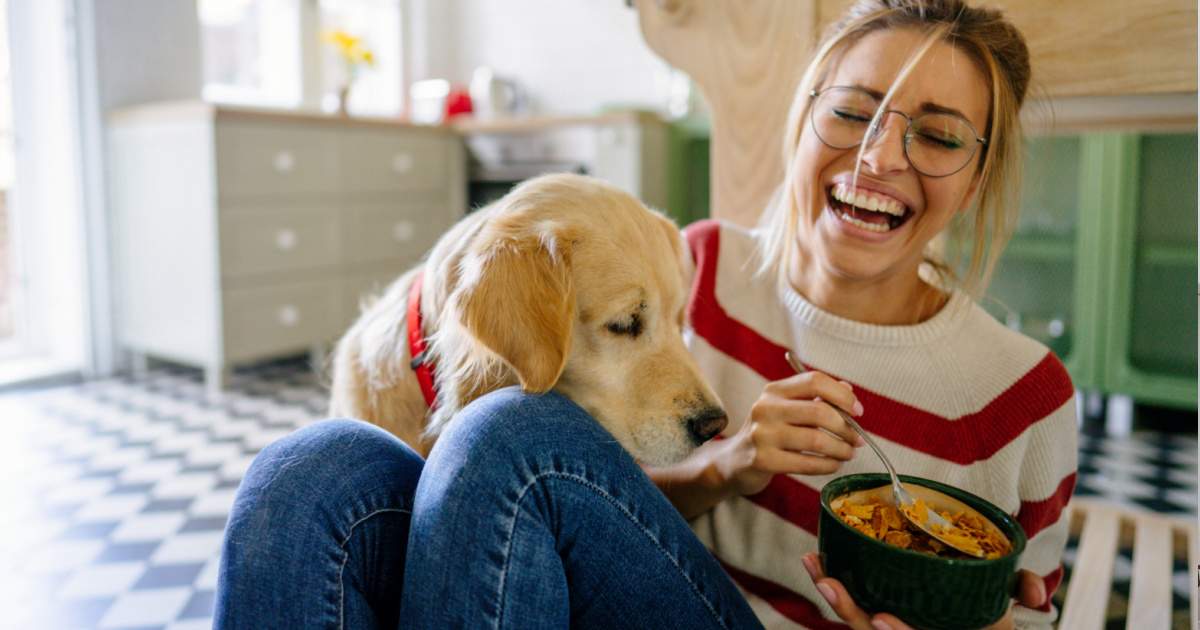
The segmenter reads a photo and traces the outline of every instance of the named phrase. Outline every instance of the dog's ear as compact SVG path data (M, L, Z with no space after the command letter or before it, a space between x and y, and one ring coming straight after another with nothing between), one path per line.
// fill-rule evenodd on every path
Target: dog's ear
M570 348L575 312L575 290L572 282L571 261L574 241L565 227L548 222L533 225L524 213L497 219L484 230L464 265L461 288L456 299L462 323L471 335L510 365L517 374L523 389L532 392L545 392L554 386L563 371Z

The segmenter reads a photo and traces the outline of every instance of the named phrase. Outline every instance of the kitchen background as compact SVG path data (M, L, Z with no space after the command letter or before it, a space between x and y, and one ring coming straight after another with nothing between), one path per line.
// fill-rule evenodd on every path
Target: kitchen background
M221 531L239 479L258 449L325 412L323 362L330 345L356 315L359 301L417 261L447 226L528 176L563 169L610 179L684 224L710 215L710 129L704 100L686 74L667 65L644 42L635 8L616 0L0 0L0 409L0 498L13 508L0 511L0 627L208 627ZM1021 225L984 303L1002 322L1044 341L1065 361L1079 389L1081 443L1078 493L1196 526L1197 210L1196 93L1189 93L1042 104L1029 110L1039 131L1030 139ZM1135 561L1124 544L1115 557L1106 624L1124 627ZM1185 628L1196 584L1182 543L1173 551L1172 623ZM1160 125L1111 125L1112 111L1148 111Z

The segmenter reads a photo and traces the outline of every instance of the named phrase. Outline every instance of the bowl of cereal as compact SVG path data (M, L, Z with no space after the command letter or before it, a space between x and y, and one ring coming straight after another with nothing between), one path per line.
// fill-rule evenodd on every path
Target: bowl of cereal
M923 478L899 475L906 488L919 502L921 509L933 509L953 524L951 529L940 533L979 547L984 557L978 558L957 551L918 530L899 513L892 497L890 479L885 473L847 475L828 482L821 491L818 542L826 574L841 581L860 608L872 612L890 612L915 627L934 629L980 628L994 623L1005 614L1016 585L1018 562L1027 540L1018 522L995 505L969 492Z

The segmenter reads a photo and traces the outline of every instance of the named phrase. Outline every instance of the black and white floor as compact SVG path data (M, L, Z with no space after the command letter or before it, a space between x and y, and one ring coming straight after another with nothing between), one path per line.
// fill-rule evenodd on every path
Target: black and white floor
M89 628L194 629L209 628L223 527L238 483L256 452L290 431L325 416L326 392L303 361L271 364L236 373L229 392L217 405L207 401L199 372L178 368L156 368L143 380L120 378L0 395L0 607L0 628ZM1081 439L1079 493L1104 497L1143 508L1195 517L1197 505L1197 444L1195 435L1137 434L1117 440L1085 431ZM1178 565L1175 584L1177 609L1186 612L1190 572ZM1116 587L1128 591L1129 561L1117 563Z

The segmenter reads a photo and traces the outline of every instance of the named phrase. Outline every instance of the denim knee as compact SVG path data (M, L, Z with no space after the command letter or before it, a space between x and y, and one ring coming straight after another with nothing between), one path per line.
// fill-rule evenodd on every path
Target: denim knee
M498 461L562 459L626 459L632 465L632 459L611 434L580 406L559 393L529 394L514 386L497 390L476 400L460 411L439 438L434 450L440 459L466 459Z
M242 482L234 508L235 516L247 510L258 512L260 519L275 521L287 518L297 511L316 513L328 510L337 512L369 510L371 505L351 505L377 495L390 503L397 502L409 506L423 467L422 458L401 441L378 427L359 420L335 419L315 423L290 434L263 449L252 463Z
M425 462L399 439L362 421L332 420L312 424L271 444L256 457L241 483L226 527L214 614L214 627L293 627L334 624L348 618L359 619L388 610L388 600L398 600L402 592L368 576L386 575L393 566L403 567L414 495Z

